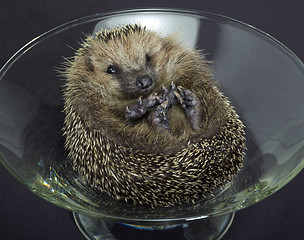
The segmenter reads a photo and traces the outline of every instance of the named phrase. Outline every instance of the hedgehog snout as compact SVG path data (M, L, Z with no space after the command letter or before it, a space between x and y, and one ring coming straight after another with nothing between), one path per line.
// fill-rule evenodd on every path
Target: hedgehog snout
M138 76L136 79L136 86L141 89L146 89L152 86L153 85L153 81L152 76L151 78L148 74L144 74L146 75Z

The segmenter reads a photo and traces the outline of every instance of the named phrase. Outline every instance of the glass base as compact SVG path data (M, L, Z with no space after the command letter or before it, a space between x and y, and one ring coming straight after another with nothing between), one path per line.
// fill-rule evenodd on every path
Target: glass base
M90 217L77 213L73 213L75 221L79 229L88 240L136 240L143 239L147 240L151 239L166 240L170 239L183 240L218 240L222 238L230 227L234 217L235 213L215 217L211 217L198 220L186 221L180 224L167 224L164 222L160 222L159 224L146 222L139 225L120 223L102 219Z

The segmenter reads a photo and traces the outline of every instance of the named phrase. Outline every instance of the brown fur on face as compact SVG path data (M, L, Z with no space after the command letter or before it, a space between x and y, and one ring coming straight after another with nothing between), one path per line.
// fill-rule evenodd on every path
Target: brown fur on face
M176 152L182 147L198 139L211 137L227 121L227 105L212 78L212 74L205 59L200 52L184 48L173 36L167 37L162 37L156 33L135 25L96 33L96 37L88 37L79 50L64 74L67 80L65 94L65 112L75 111L88 127L99 131L110 138L128 147L139 149L147 149L158 152ZM129 126L125 118L125 109L141 96L145 97L152 93L160 93L163 86L168 87L171 82L190 90L200 99L200 122L198 130L194 131L180 106L173 106L169 111L169 116L171 128L170 132L150 124L144 119L135 125ZM147 89L139 89L136 85L136 77L148 74L153 80L153 85ZM115 67L116 72L112 74L107 73L109 66Z

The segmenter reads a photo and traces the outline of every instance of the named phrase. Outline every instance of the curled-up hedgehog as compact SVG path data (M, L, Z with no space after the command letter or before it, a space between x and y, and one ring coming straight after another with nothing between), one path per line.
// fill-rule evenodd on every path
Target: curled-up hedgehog
M138 25L127 25L98 32L95 37L88 36L76 54L68 63L64 75L66 82L64 90L64 102L65 124L64 128L65 146L68 151L68 156L73 162L73 166L88 183L115 199L135 204L155 206L165 206L193 202L201 196L216 189L231 180L242 167L245 148L245 139L244 126L228 100L218 89L208 63L200 51L186 48L173 36L165 37Z

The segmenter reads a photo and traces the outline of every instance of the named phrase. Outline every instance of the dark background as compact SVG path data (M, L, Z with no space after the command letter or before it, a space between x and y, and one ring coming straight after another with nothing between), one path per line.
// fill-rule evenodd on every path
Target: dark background
M247 1L241 0L205 0L201 1L195 0L138 1L134 0L123 1L111 0L107 1L101 0L82 0L73 1L53 0L49 1L35 0L0 0L0 67L4 64L18 49L33 38L56 26L78 18L97 13L115 10L138 8L159 7L192 9L211 12L234 18L254 26L270 34L292 50L304 62L304 2L300 0L274 0L270 1L264 0ZM71 213L39 198L21 185L0 165L0 240L16 239L45 240L55 239L60 240L72 239L77 240L84 239L74 223ZM280 240L291 240L304 239L304 176L302 171L298 176L282 189L270 197L246 209L237 212L234 222L224 239L234 240L238 239L255 240L273 239Z

